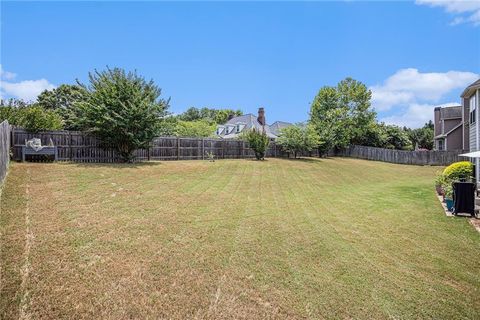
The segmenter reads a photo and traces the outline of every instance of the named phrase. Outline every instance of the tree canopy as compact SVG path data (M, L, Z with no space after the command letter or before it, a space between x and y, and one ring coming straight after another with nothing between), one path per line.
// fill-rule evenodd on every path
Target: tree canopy
M297 153L304 151L310 151L319 146L320 142L320 138L313 125L298 124L290 126L281 129L279 138L277 139L277 143L282 146L284 150L290 153L293 153L295 158L297 158Z
M240 110L235 110L227 108L223 109L207 108L205 107L200 109L195 107L191 107L177 117L184 121L194 121L203 120L214 123L219 124L223 124L229 120L227 118L241 115L244 113Z
M37 97L37 104L47 110L55 110L63 119L65 129L72 130L76 130L79 128L76 122L77 113L76 104L83 102L86 100L88 92L81 85L73 85L63 84L58 87L51 90L45 90Z
M160 99L161 89L154 84L153 80L147 81L135 72L127 72L120 68L108 69L100 72L96 71L89 74L89 85L79 84L88 93L85 100L78 103L78 114L76 122L81 128L94 134L101 138L102 142L114 148L124 161L130 161L134 158L133 153L135 149L148 147L151 140L158 134L162 120L166 115L170 100Z

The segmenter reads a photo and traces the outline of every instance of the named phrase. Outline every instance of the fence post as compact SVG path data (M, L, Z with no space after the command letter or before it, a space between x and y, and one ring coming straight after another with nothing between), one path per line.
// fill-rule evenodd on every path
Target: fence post
M242 158L245 158L245 142L246 141L242 140Z
M70 131L68 137L69 154L69 160L71 161L73 160L72 149L72 136Z
M177 137L177 160L180 160L180 137Z
M201 148L202 152L202 160L204 160L205 152L205 141L203 137L202 140L202 150Z

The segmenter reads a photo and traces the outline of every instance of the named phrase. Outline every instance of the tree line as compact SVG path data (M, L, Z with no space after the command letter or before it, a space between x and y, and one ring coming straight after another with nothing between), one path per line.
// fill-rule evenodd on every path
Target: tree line
M351 78L346 78L338 83L337 86L325 86L320 89L311 104L309 118L306 123L302 123L283 129L277 142L295 156L300 152L317 149L320 155L324 155L331 150L344 148L350 145L358 145L403 150L426 149L431 150L433 146L433 139L434 133L432 121L425 124L422 128L412 129L378 122L376 113L371 107L371 98L372 94L365 84Z
M103 141L117 150L122 158L127 161L133 160L133 150L145 147L155 136L164 135L199 137L213 136L217 125L225 123L230 117L242 115L242 110L227 108L221 109L191 107L181 114L175 115L169 111L170 99L161 97L161 90L152 80L148 80L134 72L128 72L120 68L106 69L107 70L90 72L87 83L78 82L73 85L63 84L52 90L46 90L40 94L35 102L28 102L12 99L0 102L0 121L7 119L11 124L23 127L29 131L57 130L61 129L86 131L99 136ZM352 144L408 150L419 148L431 149L433 145L433 126L431 122L419 129L409 129L377 122L375 112L371 107L371 92L362 82L347 77L334 87L326 86L321 88L311 104L308 122L288 127L282 130L278 142L286 150L296 155L299 151L310 151L316 148L321 155L334 148L342 148ZM243 138L264 150L268 141L263 132L251 132ZM259 158L264 158L260 149Z

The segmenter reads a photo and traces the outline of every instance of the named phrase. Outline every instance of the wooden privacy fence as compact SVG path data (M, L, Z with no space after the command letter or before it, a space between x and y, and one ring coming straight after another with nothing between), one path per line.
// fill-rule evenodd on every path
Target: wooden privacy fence
M424 165L434 165L445 166L457 161L468 160L468 158L460 157L458 155L467 151L408 151L387 149L372 147L358 146L354 145L347 148L339 150L335 150L332 155L336 156L351 157L355 158L380 161L401 164Z
M9 163L10 155L10 127L9 123L5 120L0 125L0 188L2 185L5 177L7 173Z
M241 140L228 140L207 138L156 137L151 143L150 148L135 150L136 161L155 160L178 160L205 159L208 153L213 153L217 159L238 158L249 158L254 157L253 151L249 148L247 143ZM119 157L113 149L103 146L99 139L86 133L77 131L50 131L38 133L29 133L22 129L13 128L12 134L13 140L13 158L16 160L21 160L21 147L25 145L25 141L34 138L40 138L44 145L50 144L50 139L58 149L58 160L63 161L86 162L120 162ZM271 142L266 155L268 157L282 156L286 155L275 142Z
M213 153L217 159L240 158L251 158L255 155L246 142L239 140L228 140L209 138L156 137L151 143L149 148L135 150L136 161L157 160L179 160L206 159L206 153ZM38 133L29 133L22 129L12 128L12 139L13 159L21 160L21 147L25 145L25 141L35 137L41 139L43 145L47 145L51 141L58 149L58 161L86 162L120 162L119 157L112 148L104 147L97 138L84 132L74 131L50 131ZM468 159L457 156L462 151L406 151L360 146L351 146L344 149L330 152L329 156L339 156L381 161L401 164L424 165L448 165L454 162ZM271 142L267 151L266 157L284 157L289 156L275 142ZM318 156L317 150L301 156ZM9 126L3 124L3 131L8 131ZM4 147L9 141L5 139L0 147ZM2 150L2 156L9 153ZM8 133L3 135L8 137Z

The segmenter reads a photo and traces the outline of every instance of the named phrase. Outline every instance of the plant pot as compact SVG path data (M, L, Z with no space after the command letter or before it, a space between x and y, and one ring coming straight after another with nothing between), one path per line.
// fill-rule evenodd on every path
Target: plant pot
M453 199L447 199L449 198L445 199L445 201L447 208L449 211L453 211L454 203Z
M435 188L438 195L443 195L444 191L441 185L436 185Z

